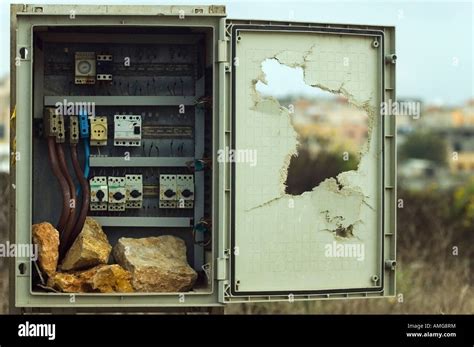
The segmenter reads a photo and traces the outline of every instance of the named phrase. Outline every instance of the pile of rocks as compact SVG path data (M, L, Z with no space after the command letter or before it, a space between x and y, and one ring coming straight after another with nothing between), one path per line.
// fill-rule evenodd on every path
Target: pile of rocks
M99 223L92 218L87 217L83 228L59 266L59 233L51 224L46 222L33 225L32 230L33 242L38 245L39 252L38 257L39 266L42 272L47 278L47 287L66 293L95 292L104 293L157 292L181 292L191 290L197 277L197 273L188 264L186 258L186 246L183 240L169 235L136 239L132 238L120 238L118 242L113 249ZM111 252L117 264L109 264L109 259Z

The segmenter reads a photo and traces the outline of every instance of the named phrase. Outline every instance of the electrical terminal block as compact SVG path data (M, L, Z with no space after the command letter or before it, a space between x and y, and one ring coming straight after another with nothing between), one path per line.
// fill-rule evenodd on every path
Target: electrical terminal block
M79 116L79 124L80 134L80 138L87 138L90 136L90 132L89 121L87 114L85 112L81 112Z
M97 76L96 74L97 81L112 81L112 69L113 71L112 55L108 54L98 54L96 58L97 63L96 64L97 72Z
M69 136L70 134L69 139L71 144L77 144L79 141L79 121L77 116L70 116L69 119L69 127L70 129Z
M62 115L57 115L57 118L58 132L56 136L56 142L59 143L64 143L65 141L65 125L64 116Z
M58 120L59 120L58 114L56 114L56 110L53 108L45 108L43 117L44 127L44 133L46 137L57 136L59 132Z

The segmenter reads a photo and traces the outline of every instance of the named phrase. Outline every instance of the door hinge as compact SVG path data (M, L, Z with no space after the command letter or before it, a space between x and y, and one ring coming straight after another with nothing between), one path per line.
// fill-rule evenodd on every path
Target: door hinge
M227 62L227 41L225 40L218 40L217 49L217 62L219 63L223 62Z

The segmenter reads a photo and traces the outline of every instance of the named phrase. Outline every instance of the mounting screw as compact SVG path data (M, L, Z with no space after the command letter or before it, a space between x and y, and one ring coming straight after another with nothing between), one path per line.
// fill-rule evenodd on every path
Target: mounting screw
M385 61L386 63L395 64L397 59L397 58L396 54L390 54L385 56Z
M371 278L371 279L374 284L375 285L376 285L379 279L380 278L376 275L373 275Z
M378 48L380 44L378 40L376 39L372 42L372 46L375 48Z
M393 270L395 270L396 265L396 261L394 260L387 260L386 259L385 264L386 269Z

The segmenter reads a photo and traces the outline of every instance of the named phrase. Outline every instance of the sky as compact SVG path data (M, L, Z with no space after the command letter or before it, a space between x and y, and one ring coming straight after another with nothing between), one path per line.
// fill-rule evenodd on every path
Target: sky
M353 0L337 1L289 1L254 0L226 1L222 0L208 1L107 0L101 0L99 4L175 4L225 4L228 18L297 21L321 23L336 23L390 25L396 26L397 79L397 94L399 98L417 98L428 104L449 105L459 105L474 97L474 43L473 32L474 0L457 1L439 0L426 1L420 0L374 1ZM64 4L97 4L97 0L47 0L37 1L33 0L17 1L0 0L0 77L9 73L9 3Z

